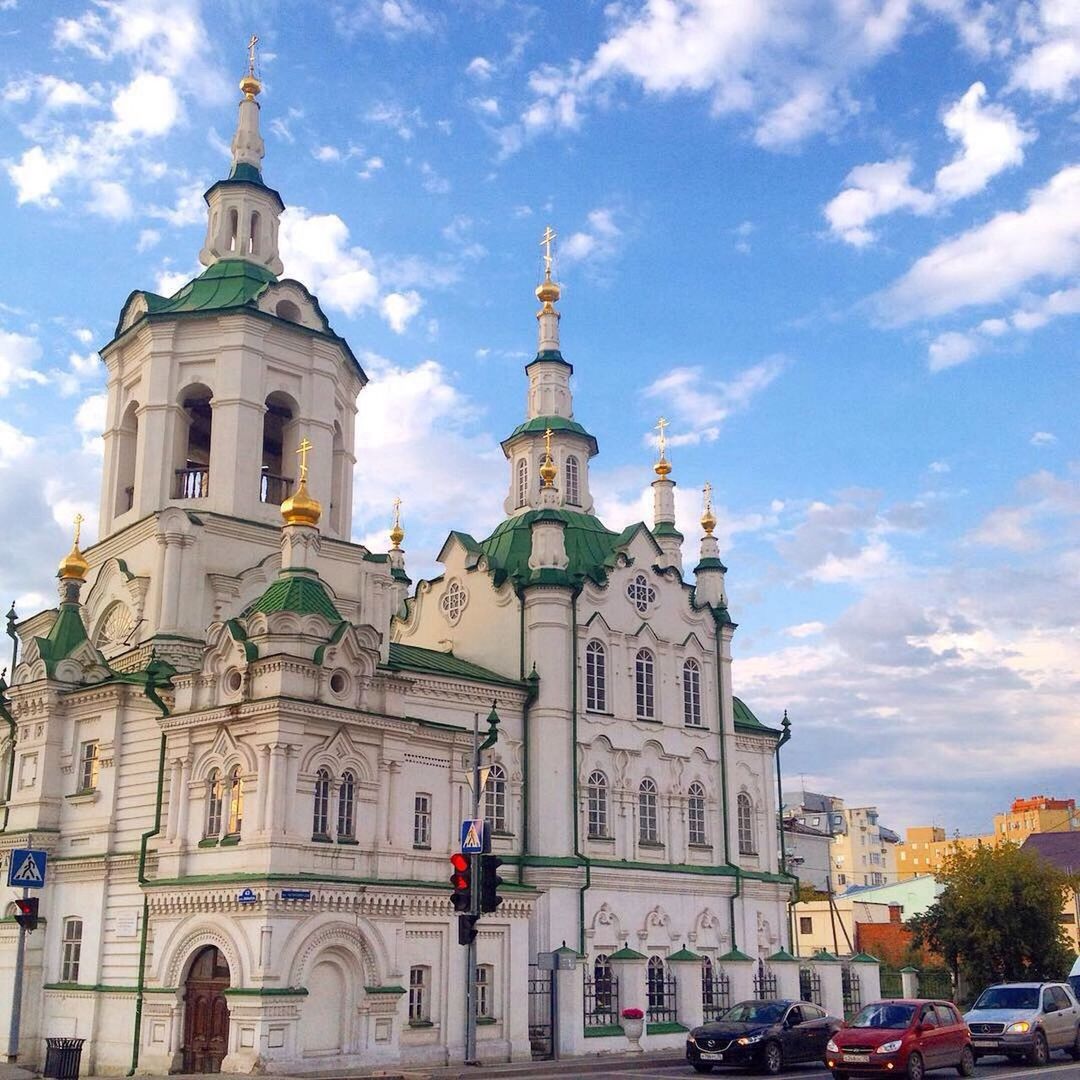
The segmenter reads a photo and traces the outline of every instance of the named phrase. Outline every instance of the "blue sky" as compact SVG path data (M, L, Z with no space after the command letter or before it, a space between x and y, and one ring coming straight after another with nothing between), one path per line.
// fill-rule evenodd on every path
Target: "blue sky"
M714 483L736 633L736 689L766 722L789 710L797 736L785 751L786 775L859 804L876 803L893 828L924 822L978 832L1016 795L1076 795L1080 653L1080 450L1077 445L1077 314L1080 310L1080 7L1068 0L988 4L965 0L633 0L608 4L349 0L328 3L158 0L0 1L0 474L14 512L4 516L0 590L25 615L53 600L52 576L77 509L96 520L104 373L97 356L132 288L170 292L196 273L205 224L202 192L226 171L248 35L259 33L266 177L289 206L281 231L286 272L311 286L372 377L360 400L355 538L383 550L393 496L402 496L411 573L425 574L450 527L485 536L499 519L508 475L498 444L523 416L543 226L557 228L564 353L576 366L576 415L600 440L592 484L601 518L613 527L651 515L650 431L660 413L667 417L689 565L694 564L702 483Z

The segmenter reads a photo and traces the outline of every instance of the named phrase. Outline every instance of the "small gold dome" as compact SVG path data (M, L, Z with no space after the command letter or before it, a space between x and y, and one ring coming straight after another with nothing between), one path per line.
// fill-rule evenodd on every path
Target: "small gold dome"
M654 466L654 471L659 477L664 478L670 474L672 470L671 463L664 458L661 458Z
M259 79L249 72L240 80L239 87L248 100L254 100L257 95L261 92L262 85Z
M560 286L549 277L546 277L544 281L535 289L535 294L540 301L546 305L559 301L561 295Z
M281 505L280 510L286 525L301 525L316 526L321 518L322 508L318 501L310 497L307 487L306 479L302 479L295 494L285 500Z
M89 568L89 564L81 552L76 541L67 556L60 562L57 576L62 580L84 581Z
M707 506L700 520L701 525L705 531L706 535L712 536L717 520L712 510L711 506Z
M539 473L545 487L552 487L557 474L557 467L552 459L548 455L540 466Z
M404 538L405 534L404 530L399 523L394 525L390 532L389 537L394 548L396 549L400 547L401 542Z

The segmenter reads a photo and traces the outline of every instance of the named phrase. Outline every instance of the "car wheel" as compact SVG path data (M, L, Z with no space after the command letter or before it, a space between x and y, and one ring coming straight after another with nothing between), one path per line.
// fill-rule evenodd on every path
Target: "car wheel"
M975 1071L975 1056L972 1047L968 1046L963 1049L957 1069L958 1074L963 1077L970 1077L974 1075Z
M1045 1035L1041 1032L1036 1032L1033 1040L1032 1047L1028 1055L1028 1063L1035 1067L1041 1067L1047 1064L1049 1057L1049 1050Z
M710 1074L713 1068L712 1064L698 1063L692 1063L693 1070L700 1074Z
M907 1074L908 1080L923 1080L925 1072L925 1067L923 1057L919 1052L915 1051L909 1056L907 1066Z
M764 1045L761 1056L762 1071L769 1075L778 1075L783 1067L783 1056L781 1047L776 1041L770 1041Z
M1069 1052L1074 1061L1080 1061L1080 1027L1078 1029L1072 1045L1069 1049Z

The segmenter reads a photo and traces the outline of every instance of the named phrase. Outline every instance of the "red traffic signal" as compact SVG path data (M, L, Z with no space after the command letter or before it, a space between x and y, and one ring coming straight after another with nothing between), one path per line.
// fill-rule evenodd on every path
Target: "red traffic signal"
M472 863L470 857L460 853L454 853L450 859L453 870L449 880L453 890L451 900L454 911L465 913L472 910Z
M37 928L39 917L39 897L25 897L23 898L16 898L14 902L16 910L16 923L30 932Z

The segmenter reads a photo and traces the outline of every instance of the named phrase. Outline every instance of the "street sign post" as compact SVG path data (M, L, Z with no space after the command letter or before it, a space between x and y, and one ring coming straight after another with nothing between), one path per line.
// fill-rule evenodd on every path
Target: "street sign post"
M485 820L476 818L462 820L460 833L461 839L461 852L466 855L481 854L489 850L487 843L487 832Z
M41 888L45 885L47 866L47 854L44 850L17 848L12 850L9 865L8 886L28 888Z
M8 885L22 888L23 892L20 904L19 928L13 982L13 993L9 1032L7 1063L16 1063L18 1059L21 1019L22 989L24 975L26 935L37 923L36 898L31 905L29 889L40 889L45 885L47 869L47 853L41 849L19 848L11 850L8 869Z

